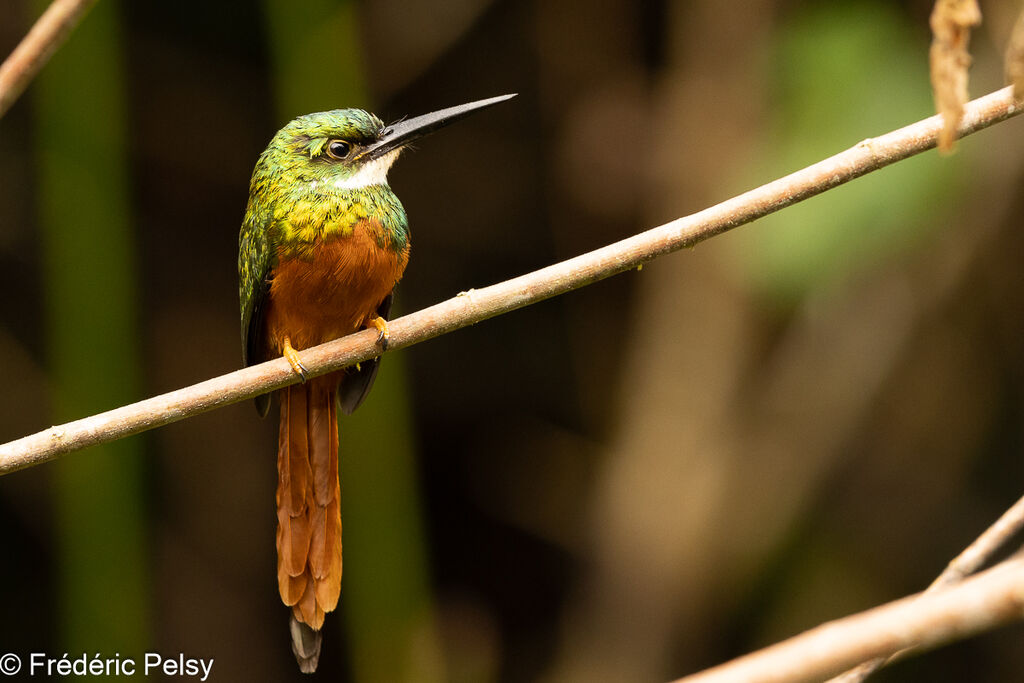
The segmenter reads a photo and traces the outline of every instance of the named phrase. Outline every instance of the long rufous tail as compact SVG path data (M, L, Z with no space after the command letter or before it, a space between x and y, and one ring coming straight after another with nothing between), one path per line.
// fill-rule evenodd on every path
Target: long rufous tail
M335 397L338 380L336 376L326 376L280 390L280 424L278 453L277 528L278 578L280 594L284 604L292 608L290 627L293 651L303 672L315 672L320 652L321 630L325 614L335 608L339 600L342 572L342 556L339 477L338 472L338 438Z

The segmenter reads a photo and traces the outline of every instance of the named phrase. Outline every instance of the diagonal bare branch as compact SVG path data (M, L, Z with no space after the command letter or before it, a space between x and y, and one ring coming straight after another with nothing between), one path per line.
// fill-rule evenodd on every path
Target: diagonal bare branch
M925 594L943 590L962 581L968 576L976 572L1024 528L1024 497L1022 497L993 524L947 565L945 569L926 589ZM906 654L905 650L883 657L879 657L863 663L852 669L832 679L827 683L860 683L878 669Z
M4 115L71 32L88 10L95 4L96 0L54 0L15 49L0 66L0 118Z
M680 680L675 683L793 683L817 681L866 658L887 655L908 647L931 648L953 640L964 638L1024 618L1024 558L1015 557L948 590L913 596L817 627L793 638L711 669Z
M865 140L845 151L796 172L714 206L596 250L501 283L471 291L390 322L390 348L402 348L587 285L638 266L657 257L687 247L818 194L883 167L935 147L943 119L936 115L879 137ZM277 359L120 408L55 427L0 446L0 475L51 460L62 454L151 429L276 389L297 381L286 360ZM374 332L365 331L300 352L301 360L314 376L337 370L376 355ZM958 133L963 137L1023 112L1024 104L1015 102L1009 87L968 103Z

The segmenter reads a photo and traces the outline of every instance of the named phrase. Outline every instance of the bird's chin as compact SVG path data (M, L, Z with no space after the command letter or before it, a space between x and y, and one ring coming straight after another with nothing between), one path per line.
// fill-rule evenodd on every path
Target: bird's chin
M358 189L371 186L387 184L387 174L390 168L401 152L403 148L398 148L379 157L368 161L363 164L353 173L346 177L333 180L333 186L338 189Z

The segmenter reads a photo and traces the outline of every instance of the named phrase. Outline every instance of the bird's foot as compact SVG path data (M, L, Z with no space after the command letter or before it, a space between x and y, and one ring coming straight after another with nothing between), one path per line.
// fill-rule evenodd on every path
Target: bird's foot
M298 375L303 384L307 381L309 374L308 370L299 359L297 351L291 346L290 339L286 337L284 341L283 355L288 361L296 375Z
M378 337L377 342L381 347L382 350L387 350L389 342L390 334L388 323L383 317L378 316L373 319L370 322L374 328L378 330Z

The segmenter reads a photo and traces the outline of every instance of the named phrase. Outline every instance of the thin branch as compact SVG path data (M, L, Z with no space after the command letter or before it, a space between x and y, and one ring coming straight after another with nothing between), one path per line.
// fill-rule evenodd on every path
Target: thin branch
M1014 558L947 590L905 598L861 613L825 624L795 637L706 671L681 679L675 683L795 683L820 680L867 658L888 655L907 648L927 649L993 629L1024 617L1024 558Z
M933 148L942 125L942 118L937 115L882 136L860 142L852 148L806 168L704 210L577 257L495 285L466 293L390 322L390 348L399 349L587 285L638 266L657 257L689 246L818 194L880 168ZM0 446L0 474L39 464L71 451L124 437L283 387L297 380L286 360L276 359L172 392L34 434ZM324 374L376 356L375 333L365 331L300 352L300 358L312 375ZM960 137L965 136L1021 113L1024 106L1014 101L1009 87L968 103L960 128Z
M959 582L980 568L1014 536L1024 528L1024 497L1022 497L979 537L947 565L946 569L932 582L927 591L939 590Z
M925 594L943 590L958 583L978 570L982 566L1012 538L1024 528L1024 497L1022 497L993 524L947 565L945 569L926 589ZM907 653L904 649L886 657L879 657L863 663L851 670L832 679L827 683L859 683L883 666Z
M95 4L96 0L54 0L25 37L0 67L0 118L4 115L75 27L87 11Z

